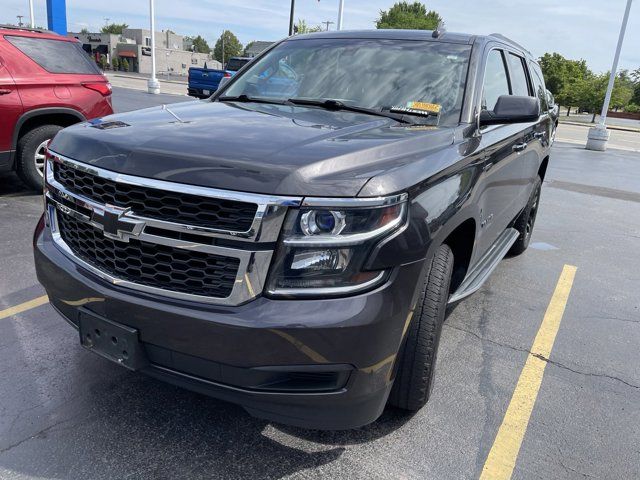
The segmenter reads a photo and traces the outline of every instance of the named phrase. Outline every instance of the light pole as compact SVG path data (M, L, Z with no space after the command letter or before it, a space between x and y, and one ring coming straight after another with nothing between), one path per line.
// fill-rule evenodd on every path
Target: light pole
M335 23L332 21L325 21L320 23L322 23L322 24L326 25L326 31L329 31L329 26Z
M343 18L344 4L344 0L340 0L339 3L338 17L337 24L337 30L342 30L343 26Z
M588 138L586 146L586 149L598 151L605 151L607 142L610 134L606 127L606 118L610 102L616 76L619 58L625 34L632 1L633 0L627 0L627 3L621 27L618 41L611 71L608 85L602 110L599 124L589 130Z
M29 0L30 18L30 26L31 28L35 28L34 12L33 1L34 0Z
M148 81L148 93L155 94L160 94L160 85L156 77L156 63L155 40L155 23L154 0L150 0L150 25L151 61L152 65L151 70L151 77Z
M295 4L295 0L291 0L290 16L289 25L289 36L293 35L294 31L294 18Z

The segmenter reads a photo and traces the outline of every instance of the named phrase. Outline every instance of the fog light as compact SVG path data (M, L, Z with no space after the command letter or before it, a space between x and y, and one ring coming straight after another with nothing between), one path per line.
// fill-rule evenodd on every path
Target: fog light
M291 265L291 270L324 271L343 271L348 265L351 255L351 250L347 249L328 249L326 250L305 250L294 253Z

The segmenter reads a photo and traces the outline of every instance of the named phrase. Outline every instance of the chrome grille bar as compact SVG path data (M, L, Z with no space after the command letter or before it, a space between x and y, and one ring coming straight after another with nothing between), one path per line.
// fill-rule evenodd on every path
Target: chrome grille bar
M78 162L50 151L46 167L45 197L47 218L55 245L67 256L85 269L114 285L170 298L222 305L238 305L249 301L262 293L273 254L273 244L277 239L288 208L300 206L302 198L239 193L124 175ZM143 242L239 259L239 266L231 293L227 298L217 298L169 290L141 284L118 278L78 258L62 238L58 225L58 211L101 230L106 237L126 243L130 237ZM140 216L125 208L116 209L118 224L128 225L127 232L108 232L103 219L114 210L112 206L102 204L71 191L54 178L54 161L115 181L191 194L254 203L258 206L251 228L245 232L236 232L159 220ZM256 248L252 249L216 245L215 239L225 239L254 244ZM192 242L157 234L163 230L188 234ZM153 234L146 231L147 227L153 227ZM197 240L199 235L202 239L201 243Z

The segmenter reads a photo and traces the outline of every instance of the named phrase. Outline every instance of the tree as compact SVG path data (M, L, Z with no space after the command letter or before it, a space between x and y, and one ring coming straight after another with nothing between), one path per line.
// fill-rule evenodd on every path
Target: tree
M88 28L84 27L83 27L80 32L80 33L85 34L89 34L89 32Z
M380 16L376 23L377 29L410 29L435 30L440 22L442 22L442 18L436 11L432 10L428 11L426 6L420 2L415 2L411 4L405 1L395 3L388 11L380 11Z
M120 62L118 58L119 57L114 56L112 62L112 68L114 71L118 71L120 66Z
M129 70L129 63L127 59L125 57L122 61L122 67L125 72L128 72Z
M243 53L243 46L236 36L230 30L225 30L218 39L214 47L214 58L224 64L230 57L239 56ZM224 44L224 53L223 50L223 42Z
M551 91L559 105L567 106L567 115L569 115L571 107L576 105L578 84L589 77L590 73L585 60L573 60L567 59L558 53L545 53L539 60L540 65L544 76L546 88Z
M323 31L322 25L309 26L304 19L299 19L294 27L294 32L297 34L314 33Z
M108 64L107 60L106 55L101 55L99 60L100 66L103 71L107 69Z
M122 34L124 29L128 29L129 25L125 23L119 24L113 23L111 24L105 25L101 30L102 33L121 34Z
M635 84L634 89L634 91L633 96L630 102L636 105L640 105L640 81L639 81Z
M634 86L627 70L621 70L616 77L611 97L610 106L612 108L616 111L627 106L631 102L634 95Z
M194 51L200 53L210 53L211 49L209 46L207 41L199 35L195 37L185 37L185 40L190 41L194 47Z

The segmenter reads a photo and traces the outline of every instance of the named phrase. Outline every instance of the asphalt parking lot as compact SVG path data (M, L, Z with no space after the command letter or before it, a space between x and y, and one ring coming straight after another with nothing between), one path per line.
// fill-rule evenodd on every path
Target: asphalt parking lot
M532 246L523 256L505 259L482 289L451 311L443 332L433 393L430 404L412 417L390 409L376 423L355 431L321 432L287 427L254 419L237 406L192 393L128 371L82 349L75 332L46 303L35 276L31 251L31 235L42 208L41 196L24 191L14 176L0 177L0 471L1 479L230 478L426 478L447 479L478 478L483 472L491 478L491 459L513 456L515 439L520 435L513 478L600 478L625 479L640 478L640 171L640 152L612 148L607 153L586 152L565 129L553 149ZM114 107L119 111L190 99L174 96L154 97L134 90L114 89ZM549 355L540 355L535 346L547 321L554 322L558 332ZM567 288L563 314L552 300L570 267L576 267ZM523 376L531 362L539 362L541 384L537 387ZM532 405L530 418L523 403Z

